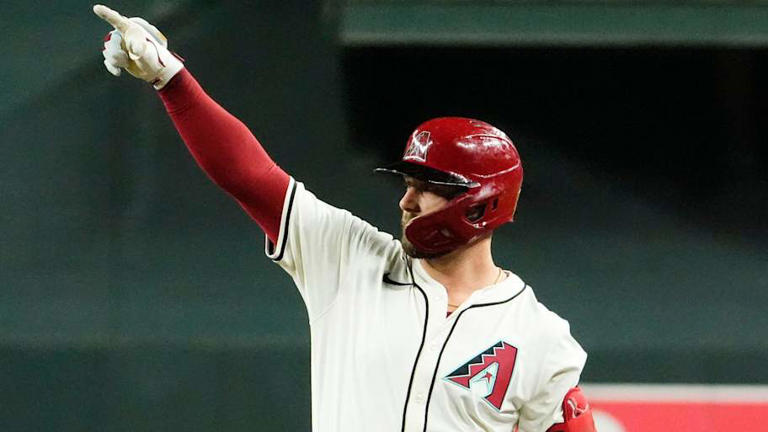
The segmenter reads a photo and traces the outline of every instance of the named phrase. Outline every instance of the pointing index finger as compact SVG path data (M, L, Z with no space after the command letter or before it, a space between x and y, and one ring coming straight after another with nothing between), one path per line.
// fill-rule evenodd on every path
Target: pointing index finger
M106 21L119 31L124 34L128 29L130 22L127 18L121 15L117 12L103 5L94 5L93 10L95 14L101 18Z

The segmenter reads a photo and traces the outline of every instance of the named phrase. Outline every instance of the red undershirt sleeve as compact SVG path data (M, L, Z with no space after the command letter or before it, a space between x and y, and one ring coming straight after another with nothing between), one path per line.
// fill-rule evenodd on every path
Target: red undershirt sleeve
M158 92L175 126L197 163L216 184L233 196L246 211L260 226L273 243L278 238L282 208L290 178L268 155L254 136L245 125L210 98L185 67L163 89Z

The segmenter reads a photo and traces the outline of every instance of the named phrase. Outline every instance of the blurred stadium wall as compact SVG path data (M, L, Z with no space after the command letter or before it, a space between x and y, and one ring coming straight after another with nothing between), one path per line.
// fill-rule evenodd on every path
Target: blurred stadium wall
M427 117L461 114L485 119L510 132L524 159L526 175L517 222L499 231L494 245L498 263L527 279L543 302L568 320L590 356L583 378L588 383L768 384L768 172L768 1L413 1L142 1L113 1L109 6L156 23L212 96L248 124L282 166L327 201L350 210L388 231L397 230L399 185L372 177L371 168L397 157L410 130ZM308 326L303 306L288 277L262 256L263 238L257 227L195 167L150 88L127 77L113 78L101 69L100 40L108 28L91 15L89 2L10 2L0 15L2 72L0 84L0 428L11 431L152 430L309 430Z

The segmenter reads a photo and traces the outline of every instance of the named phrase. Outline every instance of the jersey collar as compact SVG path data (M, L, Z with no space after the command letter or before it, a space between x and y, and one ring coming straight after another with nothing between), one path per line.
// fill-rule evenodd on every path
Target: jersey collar
M504 301L516 295L525 288L525 283L515 274L510 271L504 270L506 278L498 283L479 289L472 293L462 305L460 309L476 304L489 303ZM415 259L413 262L413 270L416 283L423 287L429 297L442 302L447 302L447 292L444 286L430 276L423 267L421 260Z

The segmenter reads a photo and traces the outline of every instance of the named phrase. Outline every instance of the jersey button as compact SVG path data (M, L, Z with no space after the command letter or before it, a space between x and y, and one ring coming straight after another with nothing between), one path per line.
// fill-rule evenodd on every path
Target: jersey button
M415 399L414 399L417 404L424 404L426 400L425 395L422 393L418 393L417 395L416 393Z
M436 351L438 350L440 345L438 344L440 343L436 342L430 345L430 350L432 351Z

